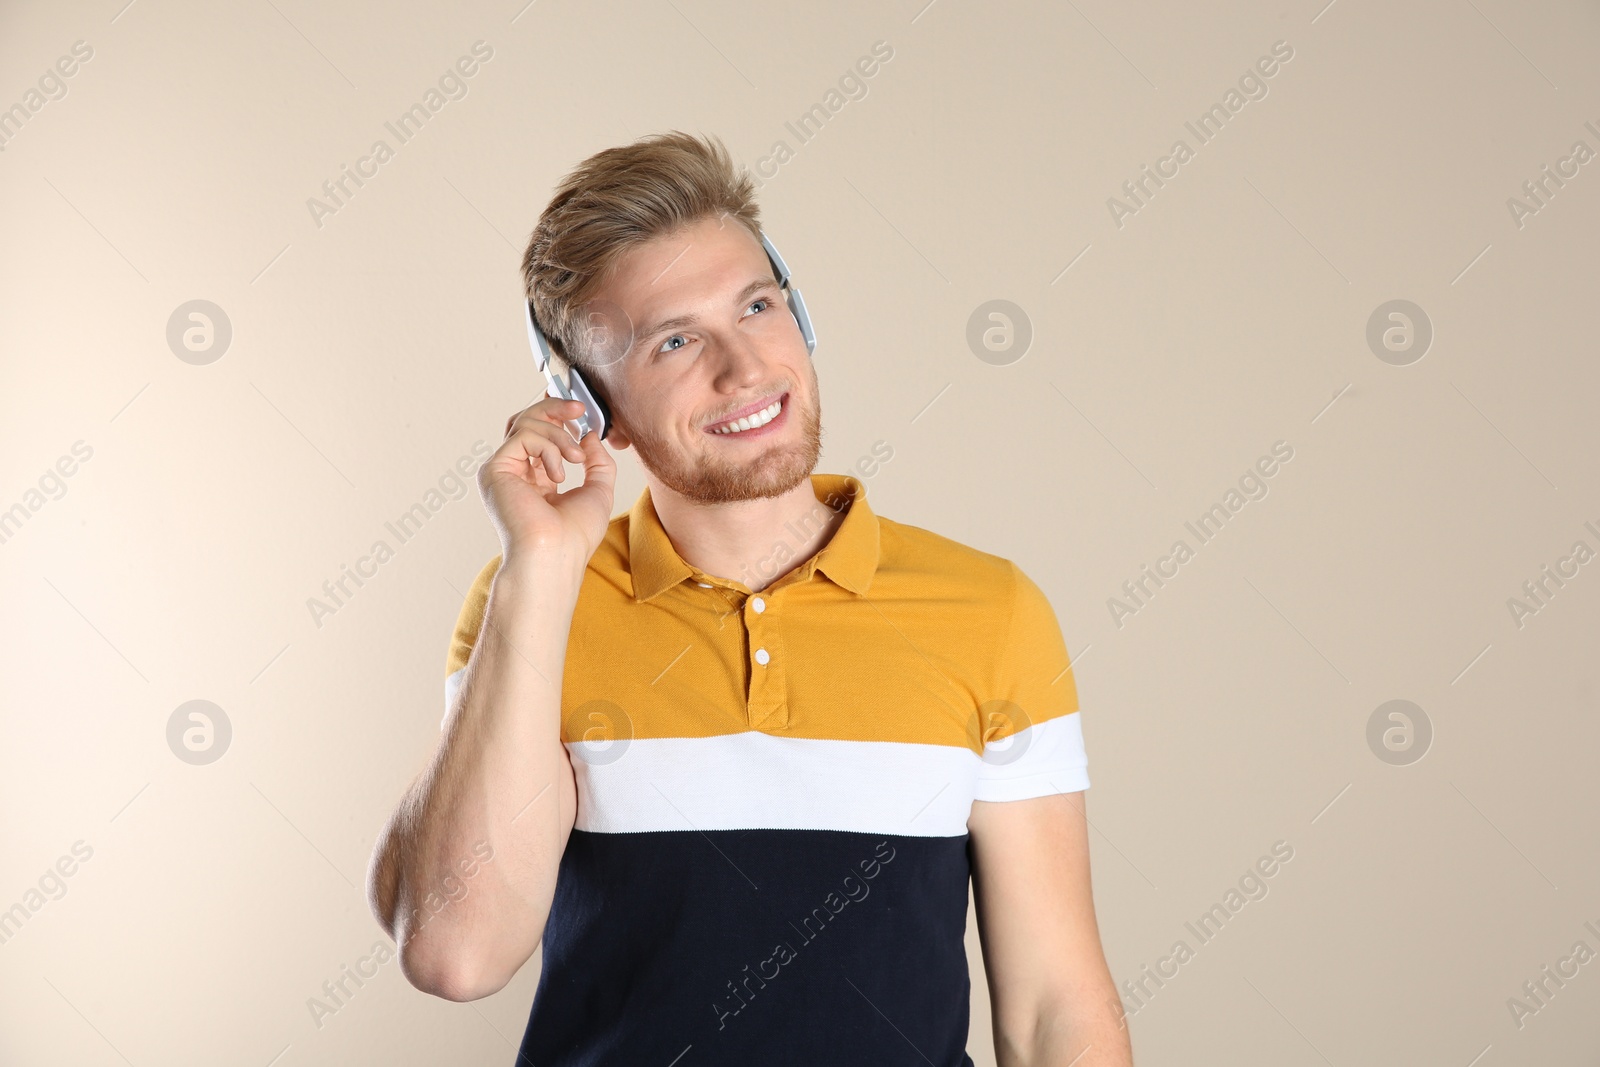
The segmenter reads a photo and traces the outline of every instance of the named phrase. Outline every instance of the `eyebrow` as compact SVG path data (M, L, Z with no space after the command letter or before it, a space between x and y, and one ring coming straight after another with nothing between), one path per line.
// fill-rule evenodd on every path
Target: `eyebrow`
M659 321L646 330L637 334L638 343L643 343L664 331L680 329L694 325L697 320L694 316L679 316ZM764 290L780 288L776 279L771 277L756 279L745 286L736 296L733 302L736 306L744 304L757 293Z

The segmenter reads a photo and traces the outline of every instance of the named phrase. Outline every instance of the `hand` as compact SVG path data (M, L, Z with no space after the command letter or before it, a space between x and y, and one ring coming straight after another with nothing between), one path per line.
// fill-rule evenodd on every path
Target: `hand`
M583 414L582 402L547 396L508 419L505 441L477 472L480 494L501 539L503 562L548 555L585 565L605 535L613 507L616 464L593 430L576 443L564 423ZM561 494L556 485L566 478L563 459L584 465L584 480L581 486Z

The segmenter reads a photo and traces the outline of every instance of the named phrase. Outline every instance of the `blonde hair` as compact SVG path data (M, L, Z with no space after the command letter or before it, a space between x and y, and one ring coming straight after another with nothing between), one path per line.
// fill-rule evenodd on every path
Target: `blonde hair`
M534 305L535 317L559 359L582 370L594 386L596 369L580 341L583 308L611 276L625 251L709 217L732 216L759 238L761 232L753 179L742 169L736 171L727 150L715 135L697 138L676 130L644 137L628 145L609 148L588 157L563 178L532 233L522 261L525 288Z

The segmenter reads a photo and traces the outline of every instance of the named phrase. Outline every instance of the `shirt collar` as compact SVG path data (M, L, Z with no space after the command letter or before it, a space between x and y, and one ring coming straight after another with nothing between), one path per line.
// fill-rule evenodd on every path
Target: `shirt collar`
M803 577L809 578L813 569L821 571L837 584L857 594L865 595L875 574L880 556L879 522L867 503L865 486L852 475L812 474L810 480L817 499L832 507L848 507L845 517L826 545L802 566ZM636 601L644 602L698 573L677 554L659 519L647 486L629 512L629 567Z

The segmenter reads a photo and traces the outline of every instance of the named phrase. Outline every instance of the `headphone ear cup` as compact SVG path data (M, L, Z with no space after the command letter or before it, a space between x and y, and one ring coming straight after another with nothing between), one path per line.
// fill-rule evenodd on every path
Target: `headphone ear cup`
M788 287L786 301L807 345L808 355L812 355L816 346L816 336L802 296L799 290L792 285Z
M809 356L813 355L816 343L815 333L803 299L798 289L792 285L789 269L779 253L763 230L760 234L760 239L773 271L774 278L786 292L786 302L799 328L806 343Z
M571 389L576 398L584 402L587 408L599 415L599 438L604 441L613 423L609 406L600 392L592 387L575 365L569 370L568 379Z

